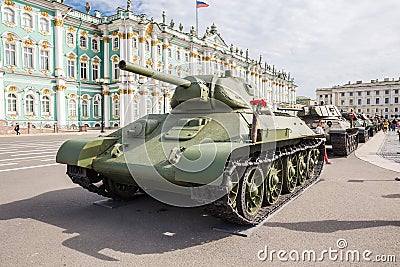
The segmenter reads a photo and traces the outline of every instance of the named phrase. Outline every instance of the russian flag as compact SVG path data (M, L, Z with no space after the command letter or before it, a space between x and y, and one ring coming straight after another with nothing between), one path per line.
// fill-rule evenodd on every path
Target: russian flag
M196 6L197 8L208 7L209 5L207 3L200 1L196 1Z

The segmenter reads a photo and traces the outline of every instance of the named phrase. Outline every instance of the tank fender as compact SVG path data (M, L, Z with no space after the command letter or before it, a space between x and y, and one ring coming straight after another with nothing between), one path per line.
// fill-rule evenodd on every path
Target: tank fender
M100 137L102 138L82 139L77 139L69 140L63 143L59 149L56 156L56 162L65 164L78 166L86 168L91 168L92 163L94 158L95 158L102 153L112 146L118 139L117 137Z
M244 144L233 143L223 142L225 143L204 143L197 145L190 146L184 150L178 163L175 164L176 169L175 176L175 180L185 182L204 185L207 184L220 185L222 181L222 175L227 161L232 152L236 149L247 145Z

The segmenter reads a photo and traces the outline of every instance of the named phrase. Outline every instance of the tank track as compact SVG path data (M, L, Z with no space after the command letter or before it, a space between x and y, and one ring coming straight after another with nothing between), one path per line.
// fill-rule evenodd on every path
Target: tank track
M75 166L70 166L70 164L67 168L67 170L66 174L69 176L73 183L77 184L88 191L99 195L107 198L111 198L118 201L123 201L123 199L109 190L107 188L104 182L104 180L101 180L101 184L99 185L94 184L89 177L88 178L86 171L88 170L83 168ZM75 170L70 170L73 169Z
M212 215L218 217L235 224L246 225L256 225L262 222L291 200L299 195L308 187L315 183L319 176L322 170L324 162L323 160L324 154L324 144L322 140L306 140L294 146L284 147L276 150L272 158L270 157L263 159L259 157L255 160L250 161L249 159L245 159L233 161L229 161L226 166L224 173L224 175L228 177L231 175L230 170L233 170L232 166L246 167L268 164L279 159L284 156L292 155L296 153L310 149L318 148L321 152L318 159L318 162L314 168L314 174L302 185L297 187L292 193L281 195L276 203L270 206L266 206L261 208L257 216L251 221L245 218L229 205L227 195L210 204L205 207L206 211Z
M358 145L358 133L357 131L353 133L348 133L342 134L330 133L330 140L332 147L332 148L334 155L345 156L346 156L350 155L353 151L357 149Z

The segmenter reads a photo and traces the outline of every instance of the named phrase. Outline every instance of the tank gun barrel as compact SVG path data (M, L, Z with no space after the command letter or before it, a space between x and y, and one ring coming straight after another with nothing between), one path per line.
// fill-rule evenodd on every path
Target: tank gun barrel
M191 86L191 82L185 79L177 77L163 73L150 69L147 68L134 63L128 62L124 61L126 60L121 60L119 63L119 68L122 70L134 73L151 78L161 81L165 82L186 88L188 88Z

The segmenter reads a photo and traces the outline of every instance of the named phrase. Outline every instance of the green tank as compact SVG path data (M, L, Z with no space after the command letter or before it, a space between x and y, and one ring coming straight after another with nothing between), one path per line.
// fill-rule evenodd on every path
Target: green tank
M358 129L358 142L360 143L364 143L368 141L370 136L369 132L371 128L360 116L360 114L358 114L351 112L341 112L342 116L347 120L348 120L351 126L354 127Z
M333 154L341 156L346 156L352 153L358 146L358 128L351 126L349 122L342 117L341 113L337 107L333 105L324 105L320 106L316 105L316 106L305 107L300 111L297 114L300 118L304 120L311 129L315 129L319 120L325 123L323 125L324 130L327 135L327 140L326 144L332 145Z
M177 85L171 100L172 111L168 114L149 114L106 136L89 139L71 140L65 142L58 151L56 161L67 165L67 173L73 182L94 193L110 198L121 200L131 200L141 192L170 205L185 207L204 206L209 213L237 224L257 224L263 221L280 207L301 193L308 187L315 183L323 167L324 145L321 135L317 135L300 118L284 113L272 112L265 101L253 99L254 89L241 78L233 76L228 70L223 77L209 75L189 76L183 79L148 69L132 63L122 61L118 64L122 70L153 78L157 80Z

